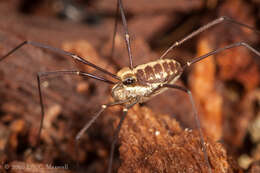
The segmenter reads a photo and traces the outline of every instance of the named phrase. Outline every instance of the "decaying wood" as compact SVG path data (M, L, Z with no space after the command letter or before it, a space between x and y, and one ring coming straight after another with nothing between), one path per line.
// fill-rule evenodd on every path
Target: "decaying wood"
M249 171L249 173L256 173L260 172L260 165L259 161L254 163L253 163L250 168Z
M39 97L37 92L36 75L38 71L49 71L79 68L95 74L102 74L75 63L66 57L44 50L30 46L25 46L0 64L0 164L2 169L4 164L15 165L24 165L30 163L34 166L46 166L46 163L69 164L69 170L50 170L54 172L76 172L74 168L78 159L80 165L80 169L85 172L105 172L108 164L109 150L113 134L113 129L117 124L121 115L120 107L116 107L104 112L104 114L83 137L79 145L79 156L75 151L75 135L99 108L99 105L109 102L110 87L98 81L69 76L43 79L42 83L46 115L40 145L35 148L40 117ZM199 64L190 71L188 70L178 84L189 87L192 91L199 110L199 114L206 139L210 163L214 172L244 172L237 164L237 159L243 149L247 148L245 141L247 134L247 125L254 116L253 101L255 91L259 86L259 67L253 55L243 48L237 48L232 51L227 51L215 56L215 60ZM191 105L186 94L174 91L168 91L141 106L137 105L130 111L123 125L119 138L120 156L116 155L114 166L120 172L206 172L207 168L196 129L190 130L185 130L186 125L195 127ZM50 16L49 11L35 9L34 13L27 16L16 13L20 3L16 1L0 3L0 56L23 41L29 39L74 52L103 67L115 73L120 67L129 65L121 27L116 39L114 58L110 57L113 22L112 16L115 11L115 3L111 1L93 1L88 10L101 14L101 19L97 25L91 26L41 16ZM157 59L169 45L195 28L221 15L226 15L253 26L257 21L256 12L258 7L244 1L238 0L227 1L219 4L215 1L208 1L207 5L200 0L192 1L169 1L149 3L144 12L139 3L126 0L124 4L127 13L135 65ZM180 48L169 53L170 58L190 59L197 54L201 54L234 42L245 41L253 45L258 43L258 36L247 30L235 28L230 25L222 25L210 30L191 40ZM257 172L259 165L256 158L247 172ZM215 4L217 14L206 13L209 4ZM228 154L221 143L215 142L224 138L230 152ZM146 0L140 3L147 4ZM157 45L162 42L166 45ZM201 91L202 86L207 88ZM207 46L203 45L206 41Z
M120 157L122 160L122 164L118 172L187 172L191 173L200 172L207 172L208 168L205 162L203 153L201 149L200 137L196 130L187 129L183 130L180 126L179 123L172 119L167 115L156 115L149 109L145 107L135 106L129 113L123 126L120 135L121 144L120 149ZM232 170L229 166L226 152L222 145L207 138L205 141L210 162L213 172L232 172Z

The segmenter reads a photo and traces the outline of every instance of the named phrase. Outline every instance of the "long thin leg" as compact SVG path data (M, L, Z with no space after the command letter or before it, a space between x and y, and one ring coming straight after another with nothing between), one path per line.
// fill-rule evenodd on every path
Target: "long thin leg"
M218 53L222 51L236 47L243 46L251 51L260 57L260 52L255 49L246 43L244 42L240 42L232 44L225 46L225 47L214 50L206 54L195 58L191 60L186 62L183 67L184 68L185 68L193 64L210 56Z
M162 54L160 58L162 58L166 56L173 48L178 46L185 42L186 41L190 39L204 31L212 27L225 21L239 26L247 28L254 31L255 32L260 34L260 31L259 31L252 27L248 25L241 23L230 18L226 16L223 16L199 28L182 39L178 41L177 41L173 44Z
M40 126L38 134L38 138L37 142L39 142L40 138L41 131L43 126L44 116L44 107L42 95L41 84L41 78L43 77L47 77L51 75L76 75L84 77L88 77L105 82L110 84L114 84L114 82L108 80L85 72L77 71L53 71L51 72L39 72L37 75L37 80L39 96L41 109L41 119Z
M76 136L75 140L76 138L77 142L82 136L95 121L102 113L105 109L111 106L118 105L128 102L130 100L123 100L125 101L120 101L112 103L106 104L107 105L102 105L100 110L90 121L85 124L85 125Z
M113 37L112 42L111 57L111 59L114 55L115 41L116 33L117 33L118 19L119 7L118 0L117 2L116 9L116 13L114 27Z
M122 116L118 125L114 134L113 140L111 145L110 152L109 162L108 173L111 173L112 171L113 164L114 152L116 143L117 143L119 131L120 131L122 124L127 114L128 110L129 109L123 109L123 116Z
M198 128L201 140L201 144L203 149L204 157L206 164L207 164L209 173L212 173L211 167L209 162L209 158L207 153L206 146L204 140L203 133L201 129L200 121L198 115L197 109L196 109L194 101L191 93L190 90L187 89L181 86L170 84L166 84L162 86L165 87L170 88L177 89L186 93L187 94L188 94L190 101L192 105L192 108L194 113L194 117L196 122L197 128Z
M105 110L106 109L109 107L122 104L127 102L130 100L123 100L125 101L120 101L112 103L102 105L101 108L97 114L93 117L92 117L90 121L85 124L83 128L79 131L75 138L76 143L75 146L76 155L78 158L78 152L79 154L78 149L79 141L82 136L89 128L97 119ZM78 166L78 161L77 164Z
M109 80L101 77L99 77L95 75L81 71L75 70L63 70L61 71L57 71L45 72L41 72L37 73L42 77L44 76L55 75L77 75L83 77L88 77L104 82L111 84L115 84L115 82Z
M122 80L119 77L111 73L100 67L99 67L92 63L79 56L69 52L56 48L46 45L37 42L29 41L25 41L23 42L14 48L4 55L5 56L0 57L0 62L5 59L10 55L25 45L30 44L28 45L33 45L33 46L45 49L50 50L54 52L58 53L62 55L66 55L86 65L88 65L108 75L109 75L114 78L118 80Z
M127 23L126 18L124 12L124 10L123 5L121 0L118 0L119 9L121 14L122 22L124 27L125 35L125 39L128 52L129 59L130 65L130 69L133 69L132 55L130 41L130 35L129 35Z
M124 120L127 114L128 110L132 107L137 103L138 103L139 99L138 97L135 102L130 105L126 106L127 107L123 109L123 116L122 116L118 125L114 134L113 141L111 145L110 154L109 163L109 167L107 172L110 173L112 172L113 161L114 155L115 146L117 142L119 133Z

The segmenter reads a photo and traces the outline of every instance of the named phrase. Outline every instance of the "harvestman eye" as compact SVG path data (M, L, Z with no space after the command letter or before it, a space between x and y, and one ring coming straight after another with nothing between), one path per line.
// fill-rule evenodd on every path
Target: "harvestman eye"
M134 83L135 83L135 79L133 78L128 78L124 80L123 83L125 85L130 85Z

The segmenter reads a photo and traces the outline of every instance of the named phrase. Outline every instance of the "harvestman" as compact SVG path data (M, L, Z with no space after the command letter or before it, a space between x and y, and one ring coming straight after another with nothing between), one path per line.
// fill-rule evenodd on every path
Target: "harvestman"
M81 71L73 71L66 70L62 71L42 72L38 72L37 75L38 90L39 94L41 109L41 120L38 138L39 138L43 124L44 116L44 106L42 98L41 85L41 77L53 75L76 75L84 77L88 77L114 85L111 92L115 102L102 105L100 110L80 131L75 138L77 143L81 137L106 108L116 105L124 105L123 116L122 116L116 129L111 147L108 173L112 171L113 156L115 147L120 129L129 109L135 105L135 104L144 102L148 100L152 97L161 93L169 88L180 90L188 94L193 109L197 127L198 127L201 140L201 143L205 161L208 167L208 173L212 172L210 165L202 131L201 129L197 111L190 90L174 84L176 80L180 77L184 70L191 65L210 56L218 53L222 51L236 47L243 46L259 56L260 56L260 52L253 48L245 42L239 42L228 45L222 48L216 49L204 55L195 58L182 64L172 59L163 59L169 51L202 32L210 28L215 25L222 23L225 21L240 26L245 27L254 31L260 33L252 27L234 20L225 16L219 18L201 27L175 43L167 49L159 59L145 64L139 65L135 67L133 66L131 49L130 44L130 38L128 30L127 23L123 8L122 1L118 0L117 3L117 7L116 16L120 13L124 29L124 34L130 65L130 67L124 67L115 75L75 54L68 52L39 43L31 41L25 41L20 44L0 58L0 61L4 60L10 55L23 46L27 44L37 47L47 49L60 54L69 56L71 58L84 64L92 67L117 80L116 82L88 73ZM117 29L118 18L116 17L115 22L113 38L112 55L113 53L115 36Z

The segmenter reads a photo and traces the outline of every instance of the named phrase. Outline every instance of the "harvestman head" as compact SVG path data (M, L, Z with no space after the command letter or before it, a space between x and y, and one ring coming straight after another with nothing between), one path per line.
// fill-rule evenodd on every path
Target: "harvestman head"
M198 127L205 161L208 167L208 172L211 173L212 169L210 165L205 143L199 120L197 111L190 91L182 86L174 85L175 82L181 75L186 68L193 64L219 52L236 47L243 46L257 55L260 56L260 52L253 48L245 42L239 42L231 44L221 48L216 49L204 55L192 59L183 64L180 63L172 59L163 59L169 51L202 32L216 25L224 22L228 22L232 24L250 29L260 34L260 32L249 26L224 16L217 19L201 27L188 35L184 38L176 42L166 50L158 60L139 65L134 67L133 65L130 41L130 37L124 12L122 1L118 0L117 5L116 16L120 12L123 25L126 45L128 53L130 67L123 68L115 75L75 54L68 52L39 43L31 41L25 41L20 44L0 58L1 62L17 50L27 44L37 47L47 49L52 51L69 57L84 64L92 67L115 79L116 82L81 71L72 71L66 70L62 71L40 72L37 75L38 88L41 108L41 120L38 138L40 135L44 118L44 106L42 98L41 85L41 78L53 75L76 75L84 77L88 77L114 85L112 89L112 95L115 101L112 103L102 105L99 111L81 130L75 138L77 142L81 137L106 108L116 105L124 105L123 113L114 135L114 139L111 146L109 166L108 173L112 171L113 156L116 142L117 142L119 132L128 110L136 104L144 102L170 88L176 89L184 92L188 94L190 102L191 102L197 127ZM113 56L115 35L117 31L118 18L116 17L114 31L112 49L111 55Z

